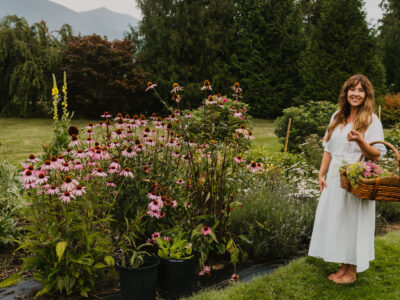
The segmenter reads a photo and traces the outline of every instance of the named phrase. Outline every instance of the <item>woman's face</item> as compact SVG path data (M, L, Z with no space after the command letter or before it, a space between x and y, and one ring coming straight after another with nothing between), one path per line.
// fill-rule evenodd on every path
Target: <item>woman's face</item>
M352 87L350 87L347 93L347 100L351 107L357 108L358 107L363 104L363 103L365 100L366 93L364 88L362 87L361 83L358 83L358 84Z

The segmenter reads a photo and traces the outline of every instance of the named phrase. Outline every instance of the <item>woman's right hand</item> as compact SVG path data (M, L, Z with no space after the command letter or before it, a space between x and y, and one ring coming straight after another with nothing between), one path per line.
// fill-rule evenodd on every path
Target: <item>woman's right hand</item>
M322 190L327 187L327 184L324 178L324 176L319 175L318 178L320 190L320 192L324 191Z

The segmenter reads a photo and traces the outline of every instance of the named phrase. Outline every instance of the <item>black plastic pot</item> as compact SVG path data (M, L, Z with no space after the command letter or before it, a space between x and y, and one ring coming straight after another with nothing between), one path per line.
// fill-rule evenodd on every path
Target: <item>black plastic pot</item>
M120 285L121 289L122 299L127 300L152 300L156 299L157 275L160 262L159 257L147 256L143 258L145 263L138 268L134 268L126 267L121 266L120 261L117 261L115 265L116 270L120 273Z
M190 259L166 259L160 258L161 263L159 269L159 289L161 296L170 299L176 299L180 297L189 295L192 291L195 285L196 279L196 269L197 265L196 263L197 259L194 257Z

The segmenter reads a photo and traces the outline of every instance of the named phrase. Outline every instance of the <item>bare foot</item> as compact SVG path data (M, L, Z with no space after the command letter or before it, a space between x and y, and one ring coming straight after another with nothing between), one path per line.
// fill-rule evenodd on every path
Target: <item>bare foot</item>
M342 276L347 272L348 266L344 264L342 264L341 268L335 273L330 274L328 277L329 280L333 280L338 278Z
M333 279L334 282L338 284L348 284L352 283L356 281L356 275L352 273L345 273L345 274L338 278Z
M341 277L335 278L333 280L335 283L340 284L348 284L352 283L356 281L356 266L354 265L347 265L347 269L345 273Z

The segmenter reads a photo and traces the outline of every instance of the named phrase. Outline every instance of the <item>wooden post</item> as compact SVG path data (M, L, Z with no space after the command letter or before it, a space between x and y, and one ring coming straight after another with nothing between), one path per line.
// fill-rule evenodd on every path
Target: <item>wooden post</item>
M289 139L290 131L291 123L292 119L290 117L289 119L287 131L285 144L284 148L284 152L287 152L288 141Z
M379 120L381 120L381 105L379 105L378 108L378 112Z

